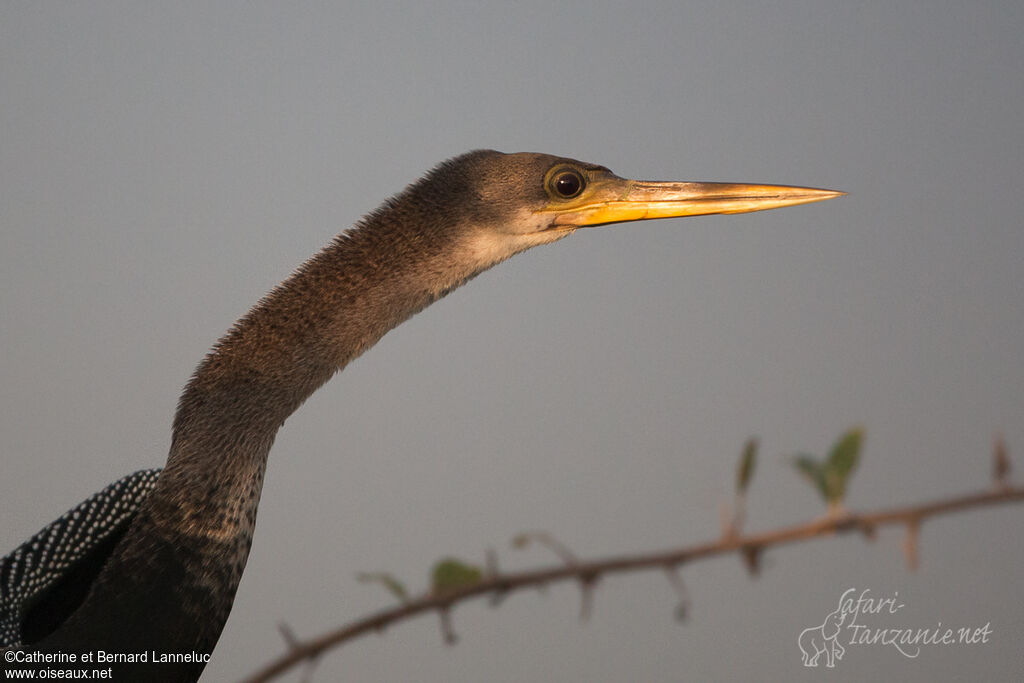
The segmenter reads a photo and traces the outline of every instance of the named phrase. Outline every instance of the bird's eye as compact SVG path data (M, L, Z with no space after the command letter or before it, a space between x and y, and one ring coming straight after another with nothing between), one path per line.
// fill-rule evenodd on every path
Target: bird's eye
M574 170L567 169L558 172L553 175L550 182L551 189L556 196L567 199L577 196L583 189L585 185L584 179L580 173Z

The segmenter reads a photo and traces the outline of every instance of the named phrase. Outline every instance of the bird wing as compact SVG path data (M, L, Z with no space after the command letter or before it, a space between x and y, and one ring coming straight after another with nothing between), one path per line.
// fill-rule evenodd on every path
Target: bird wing
M91 585L125 532L139 507L155 486L161 469L150 469L135 472L113 483L84 501L47 526L0 561L0 649L18 647L38 641L64 622L83 601Z

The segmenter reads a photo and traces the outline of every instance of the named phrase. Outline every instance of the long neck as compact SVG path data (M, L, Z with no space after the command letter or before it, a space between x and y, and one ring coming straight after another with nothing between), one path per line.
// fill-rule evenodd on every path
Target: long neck
M217 537L245 531L252 523L266 459L278 428L322 384L391 329L479 271L478 263L457 256L461 246L443 233L424 235L383 220L336 239L263 299L222 338L193 375L178 404L169 459L155 494L171 497L175 505L161 525Z
M173 439L166 468L83 604L61 633L45 644L52 648L87 643L123 651L158 646L167 651L212 651L228 615L248 554L267 457L278 428L316 389L389 330L469 278L520 249L495 254L474 228L451 229L405 215L393 206L369 218L362 226L332 242L256 305L219 342L200 365L182 395L174 422Z

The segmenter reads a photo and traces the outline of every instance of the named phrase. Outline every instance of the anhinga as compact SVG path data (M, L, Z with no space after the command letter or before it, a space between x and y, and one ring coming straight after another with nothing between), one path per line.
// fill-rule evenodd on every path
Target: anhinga
M0 648L22 648L49 652L198 653L200 661L213 649L225 624L248 556L267 457L278 429L308 396L391 329L479 273L521 251L566 237L578 228L645 219L755 211L825 200L844 194L829 190L763 185L625 180L596 165L540 154L475 151L442 163L333 241L256 304L216 344L192 376L179 400L165 469L140 471L102 490L33 537L0 562ZM204 661L164 667L142 666L138 680L195 680L202 672Z

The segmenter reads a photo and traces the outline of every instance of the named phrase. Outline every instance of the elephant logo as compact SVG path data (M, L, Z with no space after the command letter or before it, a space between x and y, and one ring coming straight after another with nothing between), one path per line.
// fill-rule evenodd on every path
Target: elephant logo
M825 665L829 668L834 668L836 659L841 659L845 653L845 649L839 644L838 639L846 614L840 607L833 612L829 614L821 625L805 629L798 637L798 644L802 654L802 663L807 667L817 667L820 656L825 654Z

